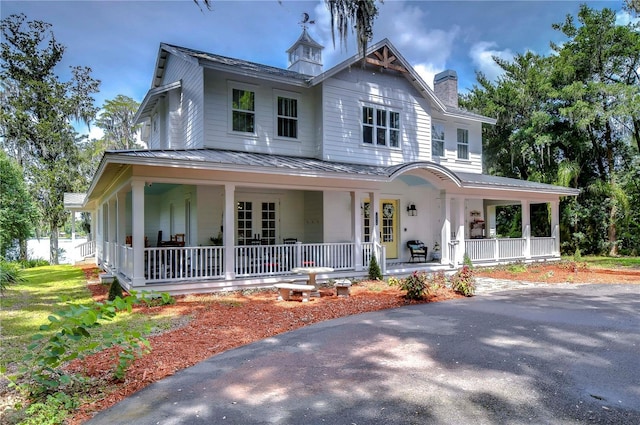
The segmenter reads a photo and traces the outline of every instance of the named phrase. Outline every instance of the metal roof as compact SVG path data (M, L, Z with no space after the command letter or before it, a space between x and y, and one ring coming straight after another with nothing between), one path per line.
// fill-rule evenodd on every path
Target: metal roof
M186 149L184 150L148 150L110 151L105 154L107 161L133 164L138 163L161 166L170 164L176 166L244 171L257 171L305 175L323 175L327 177L356 176L364 178L383 179L390 179L409 170L428 168L444 178L453 181L463 188L489 188L554 193L565 196L577 196L580 190L565 187L504 177L462 172L455 172L441 165L427 161L404 163L391 166L378 166L327 161L313 158L213 149Z

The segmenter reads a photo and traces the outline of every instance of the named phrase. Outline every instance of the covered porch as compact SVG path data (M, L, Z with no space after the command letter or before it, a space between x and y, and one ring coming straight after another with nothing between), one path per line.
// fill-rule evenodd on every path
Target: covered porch
M210 150L190 152L119 152L107 154L83 206L94 218L96 261L104 270L117 276L125 288L169 291L175 293L200 292L267 286L296 276L292 269L307 266L326 267L334 271L317 276L322 280L367 276L370 258L375 257L384 275L400 275L419 270L429 271L450 270L460 267L466 254L474 264L494 264L512 261L535 261L559 259L558 197L571 194L555 186L463 173L454 173L439 164L423 162L387 167L376 167L256 154L230 155ZM495 238L495 206L506 203L522 205L521 238ZM546 204L549 212L549 226L545 234L532 236L530 210L531 204ZM423 262L412 262L406 243L411 240L422 240L428 250Z

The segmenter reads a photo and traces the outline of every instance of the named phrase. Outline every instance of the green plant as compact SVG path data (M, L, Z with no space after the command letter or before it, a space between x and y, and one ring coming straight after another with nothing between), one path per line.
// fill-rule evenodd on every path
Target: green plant
M9 285L19 283L23 280L20 274L20 268L16 263L12 263L0 261L0 293L4 292L4 291Z
M119 297L102 303L92 303L88 305L76 305L68 303L61 309L54 312L48 317L49 323L39 327L41 331L57 331L48 338L39 333L32 336L32 342L28 347L30 352L23 357L24 364L20 371L29 377L33 385L26 386L25 390L32 395L37 396L60 390L73 384L74 377L67 374L61 367L64 363L108 347L119 346L121 350L117 356L114 376L119 379L123 378L128 365L137 357L149 351L149 342L141 336L141 332L133 330L123 330L103 333L96 335L95 329L101 326L101 322L113 320L118 311L131 311L133 305L141 301L136 295L130 295L124 298Z
M375 256L371 256L368 273L368 276L370 280L382 280L383 277L379 266L377 260Z
M451 284L451 288L456 292L468 297L473 296L475 292L475 279L473 270L469 266L465 265L461 269L452 276L450 280Z
M148 306L173 305L176 301L175 298L166 292L159 293L153 292L146 292L144 291L139 294L139 296L136 291L129 291L133 294L138 295L139 301Z
M114 278L112 282L111 283L108 294L108 300L111 301L115 300L117 296L118 297L122 298L124 297L123 293L122 288L117 278Z
M434 290L446 288L447 284L447 278L444 272L443 271L439 271L429 276L429 284L430 288Z
M389 279L389 285L398 286L403 290L407 292L404 298L416 300L423 298L425 294L429 294L430 290L429 285L429 280L425 273L415 271L409 276L403 279L399 279L394 277Z
M474 268L471 259L467 253L465 251L465 253L463 257L463 265L469 267L472 271Z
M78 400L62 392L57 392L49 395L45 399L31 404L26 410L27 418L19 423L21 425L56 425L64 422L69 412L78 407Z
M574 253L573 260L576 262L581 262L582 260L581 252L579 248L576 248Z

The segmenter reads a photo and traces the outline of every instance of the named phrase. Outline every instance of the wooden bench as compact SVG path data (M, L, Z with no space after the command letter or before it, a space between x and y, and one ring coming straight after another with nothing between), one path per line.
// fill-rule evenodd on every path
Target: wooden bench
M314 285L309 285L289 283L278 283L273 286L278 289L279 293L278 300L282 300L286 301L290 300L291 294L298 292L302 294L302 302L308 302L310 293L316 289Z

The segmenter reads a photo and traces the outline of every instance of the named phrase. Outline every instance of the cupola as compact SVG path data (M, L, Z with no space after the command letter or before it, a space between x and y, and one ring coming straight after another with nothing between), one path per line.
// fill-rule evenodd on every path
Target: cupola
M322 54L323 46L314 41L307 32L306 28L303 28L302 34L298 39L287 51L289 64L288 69L305 75L316 76L322 73Z

